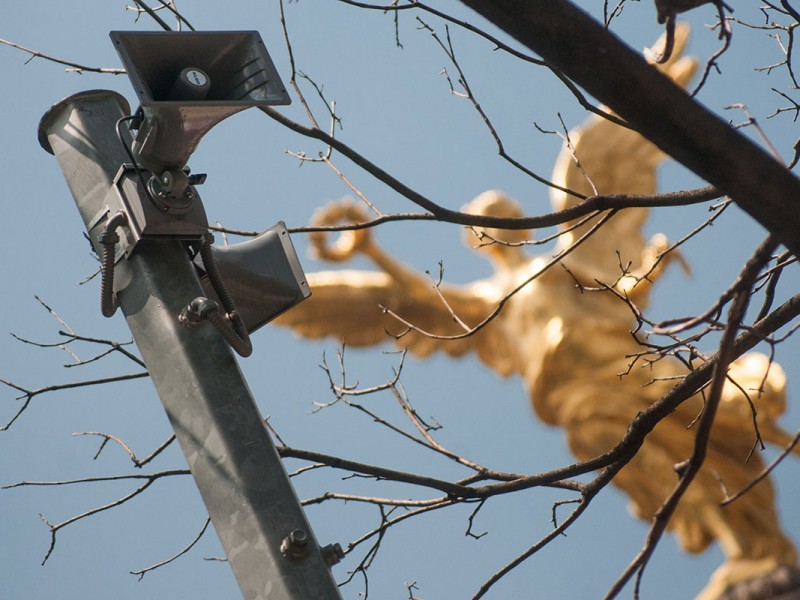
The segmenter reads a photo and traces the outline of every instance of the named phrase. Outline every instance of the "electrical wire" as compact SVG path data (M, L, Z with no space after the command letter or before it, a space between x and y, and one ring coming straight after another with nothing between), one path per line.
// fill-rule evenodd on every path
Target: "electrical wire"
M113 291L116 246L120 239L116 231L117 228L127 224L127 215L121 211L110 217L98 240L102 247L100 276L101 274L101 313L108 318L114 315L118 306Z
M211 322L229 342L232 346L241 356L246 357L252 353L252 346L247 329L242 318L235 305L234 300L227 287L220 273L208 239L202 242L200 253L204 268L211 284L230 320L230 324L224 321L216 322ZM225 325L229 332L223 331L219 324Z
M121 130L121 126L124 122L129 121L141 120L141 116L137 110L137 114L120 118L116 123L116 132L117 136L132 164L146 195L151 203L161 212L166 212L170 209L168 205L158 200L152 195L139 165Z

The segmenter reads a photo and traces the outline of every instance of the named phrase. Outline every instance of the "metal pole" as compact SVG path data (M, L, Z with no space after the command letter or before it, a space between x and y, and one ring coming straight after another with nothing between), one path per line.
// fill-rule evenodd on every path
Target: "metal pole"
M296 600L341 598L325 558L315 538L230 347L209 323L192 329L179 325L178 316L192 298L205 295L180 240L141 242L128 260L121 259L116 268L115 287L119 303L160 397L245 599ZM56 156L97 251L100 226L110 216L104 200L118 170L127 158L115 132L116 122L130 111L125 99L113 91L93 91L76 94L58 103L41 119L40 142Z

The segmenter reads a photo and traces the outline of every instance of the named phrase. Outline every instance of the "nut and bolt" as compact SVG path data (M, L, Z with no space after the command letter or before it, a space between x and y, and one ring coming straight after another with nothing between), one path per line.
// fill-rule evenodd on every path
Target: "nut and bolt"
M308 553L308 535L304 530L296 529L289 533L283 540L280 547L280 551L285 557L293 559L300 559L305 557Z
M295 529L288 534L281 542L280 551L284 557L296 560L302 559L308 555L309 551L309 540L308 535L303 529ZM338 563L344 558L345 554L340 544L334 542L319 549L325 562L330 567Z
M323 558L328 566L331 567L339 563L345 556L343 549L339 543L335 543L333 544L329 544L321 548L321 551Z

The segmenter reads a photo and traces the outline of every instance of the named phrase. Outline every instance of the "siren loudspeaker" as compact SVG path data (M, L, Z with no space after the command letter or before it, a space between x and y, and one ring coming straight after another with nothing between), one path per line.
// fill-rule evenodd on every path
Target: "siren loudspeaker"
M227 246L211 247L220 274L250 334L296 304L306 299L311 293L300 263L284 223L280 222L251 240ZM201 273L201 282L207 297L219 301L218 297L202 266L199 256L194 261Z
M134 154L142 166L156 173L183 168L203 135L225 118L250 107L289 104L290 99L257 31L228 32L115 32L109 33L141 104L143 119L133 145Z

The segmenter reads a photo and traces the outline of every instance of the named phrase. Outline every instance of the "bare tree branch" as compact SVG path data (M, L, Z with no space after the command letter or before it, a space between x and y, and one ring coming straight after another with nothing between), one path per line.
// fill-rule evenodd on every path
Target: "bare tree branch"
M79 73L88 72L93 72L117 75L126 73L125 69L114 68L92 67L54 57L35 50L33 50L5 39L0 39L0 43L22 51L31 55L26 64L30 62L35 58L41 58L50 62L71 67L66 71Z
M605 103L644 136L707 181L715 185L773 234L796 255L800 255L800 211L796 210L796 198L800 197L800 181L770 156L693 99L585 13L566 0L460 0L510 35L544 57L591 94Z

